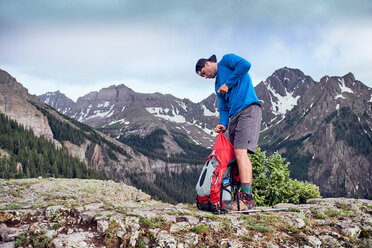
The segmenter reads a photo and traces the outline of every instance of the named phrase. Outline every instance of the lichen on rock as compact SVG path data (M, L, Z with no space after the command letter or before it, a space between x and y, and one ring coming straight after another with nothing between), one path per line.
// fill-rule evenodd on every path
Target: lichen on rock
M249 215L239 214L216 215L197 210L195 205L185 204L175 205L153 200L148 195L133 187L120 183L109 181L74 179L34 179L0 180L0 247L13 247L17 244L21 246L26 242L24 237L32 237L36 240L45 242L56 247L203 247L354 247L367 247L372 244L372 200L338 198L320 199L312 199L308 201L307 208L299 208L305 206L289 205L287 211L254 213ZM283 208L283 204L277 204L276 208Z

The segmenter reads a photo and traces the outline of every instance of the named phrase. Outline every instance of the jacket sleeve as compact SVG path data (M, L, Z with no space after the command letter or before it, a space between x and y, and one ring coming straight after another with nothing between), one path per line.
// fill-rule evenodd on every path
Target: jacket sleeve
M226 55L222 58L221 63L234 71L226 81L225 83L228 87L229 89L235 85L236 85L239 80L245 75L247 74L251 66L250 62L236 55L232 54L227 54L229 55Z
M221 93L217 93L219 103L219 107L218 107L220 119L220 124L224 125L226 128L226 129L228 128L229 114L229 108L228 110L227 105L225 100L221 95Z

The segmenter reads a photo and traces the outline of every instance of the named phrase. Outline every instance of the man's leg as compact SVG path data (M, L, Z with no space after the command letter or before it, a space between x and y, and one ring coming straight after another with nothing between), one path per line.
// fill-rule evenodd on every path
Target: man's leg
M235 156L238 164L240 179L241 183L248 183L252 184L252 165L246 149L234 149Z
M228 206L227 205L225 210L231 211L232 210L248 210L254 208L255 204L254 199L252 195L252 165L248 153L247 149L234 149L235 158L236 158L238 166L241 187L236 200Z
M254 208L255 202L252 192L252 164L247 152L253 153L256 149L260 127L262 113L259 105L251 105L241 111L233 118L229 121L229 138L234 147L235 147L234 152L238 165L241 187L241 188L236 201L231 204L225 205L224 210L245 210Z
M239 173L242 191L252 194L252 164L248 155L248 153L246 149L234 149L235 156L238 164Z

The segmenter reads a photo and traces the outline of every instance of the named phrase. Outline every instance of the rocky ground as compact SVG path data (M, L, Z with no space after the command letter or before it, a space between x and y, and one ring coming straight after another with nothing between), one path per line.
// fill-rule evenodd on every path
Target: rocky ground
M290 210L278 212L263 212L251 214L239 214L215 215L197 210L195 206L183 204L173 205L151 200L150 196L132 187L111 181L72 179L50 179L39 179L0 180L0 248L11 247L206 247L366 247L372 247L372 201L340 198L312 199L305 205L279 204L273 207L279 208L286 207ZM299 208L305 206L310 208Z

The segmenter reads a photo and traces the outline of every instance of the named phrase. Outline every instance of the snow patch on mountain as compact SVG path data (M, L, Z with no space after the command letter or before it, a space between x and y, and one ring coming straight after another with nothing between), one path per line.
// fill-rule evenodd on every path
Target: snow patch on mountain
M68 108L64 110L59 108L58 111L64 114L65 114L71 110L71 107Z
M300 97L300 96L293 97L294 92L288 92L286 88L285 91L285 96L282 96L278 93L276 91L270 84L266 84L268 89L269 90L271 94L270 95L272 104L272 109L274 114L276 115L280 114L284 116L285 115L287 111L291 110L293 107L297 105L297 102ZM278 100L272 100L274 96ZM271 97L272 94L273 97Z
M206 127L199 124L195 124L195 126L196 126L209 135L211 135L212 129L208 128L206 128ZM212 136L217 136L217 133L214 133L213 131Z
M218 117L219 115L218 111L214 112L211 112L208 108L207 109L205 105L202 105L203 111L204 116L213 116Z
M178 115L179 113L178 109L172 105L172 114L174 115Z
M44 102L45 103L51 106L53 105L53 102L51 100L51 96L48 92L47 95L47 96Z
M114 111L112 111L114 107L114 105L112 105L109 110L105 111L99 110L95 110L92 115L86 118L86 120L92 119L94 118L98 118L109 117L113 115ZM106 101L105 105L107 103Z
M102 108L103 107L104 108L109 106L110 104L110 102L108 101L103 102L105 103L101 103L97 105L98 108Z
M130 122L125 120L125 118L121 118L123 119L115 120L106 125L104 125L104 127L112 125L118 123L124 123L125 125L129 125L130 123Z
M193 139L192 140L196 145L200 145L201 144L197 141Z
M187 113L187 105L182 101L180 101L176 100L176 101L179 105L179 106L185 110Z
M339 94L334 97L335 100L339 98L341 98L345 99L345 97L341 94Z
M78 120L78 121L83 122L83 121L88 114L89 114L90 110L92 107L92 105L90 104L85 112L83 111L82 111L80 116Z
M169 112L169 109L167 108L164 109L160 107L148 107L144 109L148 110L147 111L157 117L159 117L165 119L169 121L172 121L178 123L185 123L186 121L185 117L184 117L180 115L176 115L172 116L165 114L165 113ZM173 114L173 111L172 112Z
M342 78L341 78L337 81L339 81L339 85L341 90L341 93L344 93L345 92L354 94L353 90L345 85L344 79Z

